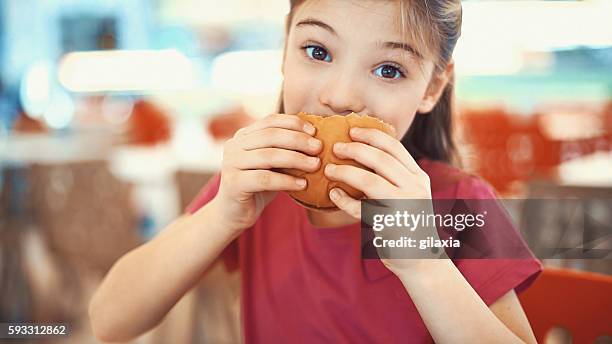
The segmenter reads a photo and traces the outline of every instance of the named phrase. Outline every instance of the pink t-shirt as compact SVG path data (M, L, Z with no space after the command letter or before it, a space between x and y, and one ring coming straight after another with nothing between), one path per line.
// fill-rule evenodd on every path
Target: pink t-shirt
M377 259L361 259L361 231L359 223L331 228L317 228L310 224L305 209L293 201L286 193L281 193L267 206L253 227L246 230L224 250L222 257L229 269L240 269L242 276L242 318L246 343L318 343L322 342L345 343L431 343L433 340L406 290L398 278ZM512 289L521 292L532 283L542 269L541 262L531 255L530 259L513 260L457 259L453 261L462 274L488 306ZM429 175L433 199L495 199L495 194L486 182L449 165L422 158L417 163ZM189 213L195 212L215 196L221 179L217 173L186 209Z

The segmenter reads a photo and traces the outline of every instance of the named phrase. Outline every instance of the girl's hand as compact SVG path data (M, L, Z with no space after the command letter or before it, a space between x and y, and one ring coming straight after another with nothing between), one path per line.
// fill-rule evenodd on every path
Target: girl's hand
M336 143L333 148L334 155L342 159L352 159L375 171L373 172L350 165L326 164L325 169L325 174L329 179L343 182L361 191L370 199L431 199L429 176L421 169L413 158L399 141L377 129L365 128L352 128L349 133L354 142L346 143ZM357 219L361 219L361 208L360 201L352 198L339 188L335 188L330 191L330 198L341 209Z
M314 137L316 129L310 124L293 115L273 114L237 131L233 137L225 142L219 192L213 201L221 219L226 222L226 227L230 230L238 232L253 225L265 207L275 196L277 191L286 190L300 190L306 187L306 180L270 170L274 168L297 168L308 172L317 171L321 160L316 156L322 148L322 142Z
M432 209L430 183L429 176L421 169L413 158L401 143L401 142L377 129L365 128L352 128L349 133L354 142L346 143L336 143L333 148L334 154L343 159L352 159L373 170L374 172L350 165L344 165L326 164L325 169L325 174L329 179L343 182L363 192L368 199L409 199L428 200L424 210L429 213ZM335 188L330 191L330 199L342 210L357 219L361 219L361 202L351 197L339 188ZM417 264L421 259L382 259L383 263L396 274ZM433 235L437 238L437 230L429 230L429 235ZM420 205L425 204L421 200Z

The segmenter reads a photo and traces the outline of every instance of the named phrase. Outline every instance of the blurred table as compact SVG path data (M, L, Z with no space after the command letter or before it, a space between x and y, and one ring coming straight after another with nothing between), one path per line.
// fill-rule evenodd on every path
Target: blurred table
M612 187L612 152L605 152L601 151L593 154L565 162L558 167L558 184L570 186L601 187Z

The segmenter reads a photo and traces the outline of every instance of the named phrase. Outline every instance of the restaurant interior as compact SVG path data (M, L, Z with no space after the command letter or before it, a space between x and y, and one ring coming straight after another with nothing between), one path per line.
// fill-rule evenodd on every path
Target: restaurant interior
M0 323L70 323L72 333L69 337L36 339L35 343L97 343L88 320L88 303L97 286L120 256L151 239L186 210L187 206L221 166L224 142L242 127L275 111L282 75L280 71L288 0L0 0ZM501 200L518 200L510 211L525 238L546 269L520 299L540 343L612 343L612 131L612 2L604 0L564 1L520 1L463 1L463 31L454 53L456 68L456 120L463 168L489 182ZM158 326L129 343L241 343L239 275L217 265L177 304ZM581 254L538 254L552 246L576 249ZM567 198L581 200L570 209L560 201ZM561 298L571 299L570 305L559 305Z

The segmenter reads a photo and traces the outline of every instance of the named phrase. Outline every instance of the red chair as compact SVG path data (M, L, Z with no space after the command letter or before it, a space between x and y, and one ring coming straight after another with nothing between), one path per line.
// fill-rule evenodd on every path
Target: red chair
M570 333L574 343L593 343L599 336L612 336L612 276L600 274L562 269L545 268L534 284L523 293L518 296L529 319L537 339L539 343L543 343L548 331L555 327L561 327L567 329Z

